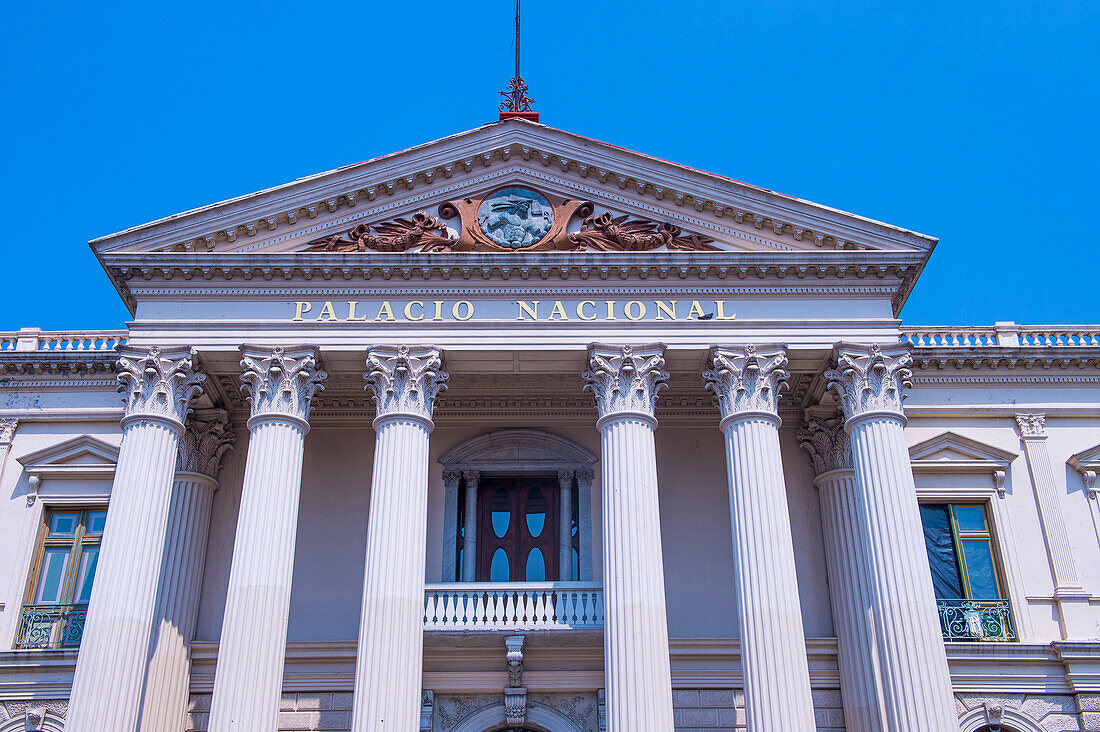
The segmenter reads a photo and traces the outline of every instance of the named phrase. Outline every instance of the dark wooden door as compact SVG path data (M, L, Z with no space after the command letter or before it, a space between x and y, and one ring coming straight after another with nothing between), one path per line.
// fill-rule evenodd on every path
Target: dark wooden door
M559 578L558 559L560 490L555 476L482 476L478 490L478 527L476 575L477 581L555 581Z

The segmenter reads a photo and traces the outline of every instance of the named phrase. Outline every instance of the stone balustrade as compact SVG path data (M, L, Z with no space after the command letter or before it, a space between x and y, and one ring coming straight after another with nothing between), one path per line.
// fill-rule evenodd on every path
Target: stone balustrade
M992 326L955 327L937 326L901 326L899 339L916 347L946 348L1017 347L1044 347L1048 348L1095 347L1100 346L1100 328L1092 326L1024 326L1011 322L999 322Z
M450 583L426 585L424 626L426 630L534 630L557 629L596 629L604 627L604 609L602 584L590 582L547 582L543 583Z
M25 328L18 331L0 332L0 352L14 351L27 352L35 351L66 352L110 352L120 345L126 345L129 331L121 330L77 332L71 331L42 331L36 328Z

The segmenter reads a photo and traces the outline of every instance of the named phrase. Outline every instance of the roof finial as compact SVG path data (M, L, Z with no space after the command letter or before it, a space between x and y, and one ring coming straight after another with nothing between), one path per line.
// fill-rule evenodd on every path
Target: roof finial
M520 0L516 0L515 21L515 72L507 88L499 93L506 98L499 106L500 120L508 119L517 117L538 122L539 114L531 109L534 101L527 96L528 89L520 73Z

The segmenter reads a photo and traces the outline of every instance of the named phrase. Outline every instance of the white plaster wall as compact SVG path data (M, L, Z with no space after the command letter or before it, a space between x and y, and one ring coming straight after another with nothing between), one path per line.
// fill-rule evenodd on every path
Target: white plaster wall
M15 458L62 443L82 435L88 435L117 446L122 438L117 421L36 421L32 418L24 418L20 422L4 464L0 487L0 604L0 649L11 648L18 626L22 606L25 599L44 512L52 505L67 502L80 506L82 502L103 503L110 496L110 480L62 480L45 478L40 486L39 497L33 505L27 506L26 497L30 489L27 476ZM117 394L85 394L83 402L93 407L114 407ZM35 395L24 394L17 398L31 403L35 402ZM45 401L52 402L47 391Z

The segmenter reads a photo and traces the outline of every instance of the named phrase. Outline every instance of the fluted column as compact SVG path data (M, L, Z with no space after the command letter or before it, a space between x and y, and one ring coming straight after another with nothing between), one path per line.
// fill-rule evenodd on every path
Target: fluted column
M837 346L838 369L825 371L829 387L837 392L846 420L845 426L850 436L866 558L871 602L871 620L875 630L886 728L894 732L957 732L958 728L948 666L939 621L909 455L904 436L903 389L910 385L912 359L906 346L864 346L842 343Z
M712 347L708 367L703 373L707 388L717 396L726 448L736 596L744 680L747 729L751 732L813 732L815 728L804 634L796 577L793 546L780 451L777 406L780 391L786 387L789 376L784 346Z
M604 636L607 709L608 732L671 732L674 726L654 433L657 424L654 413L658 390L667 382L668 373L664 368L664 344L622 347L594 344L589 346L589 368L584 375L587 390L593 391L599 417L596 424L601 433L601 467L603 502L605 625Z
M180 729L184 722L189 693L190 647L197 620L212 503L223 455L231 448L235 440L226 412L219 409L196 411L180 440L165 555L158 598L158 610L144 692L140 728L144 732L160 732Z
M476 470L465 470L463 474L465 485L465 499L463 536L464 540L462 572L461 581L468 582L476 581L477 542L477 521L478 505L477 501L479 484L480 472Z
M797 432L801 445L811 454L817 474L815 482L819 495L829 587L835 630L838 640L838 659L846 731L851 732L882 732L886 729L881 716L875 659L875 634L869 615L871 597L868 585L864 533L860 528L862 521L861 503L857 492L849 438L840 415L821 416L809 414L805 428Z
M126 403L121 425L123 435L111 495L111 501L70 698L66 729L81 732L101 732L105 730L133 730L137 728L153 628L157 613L157 593L169 523L175 464L179 441L191 400L201 393L205 375L193 371L193 352L188 349L119 348L119 379Z
M572 486L574 471L570 470L558 471L558 476L560 492L559 529L559 581L565 581L577 580L572 575Z
M447 374L443 369L440 351L434 347L378 347L369 352L366 377L377 402L375 453L372 476L364 580L353 704L352 732L405 731L419 729L421 702L428 456L429 436L433 428L432 415L436 397L446 386Z
M242 345L242 380L251 405L249 443L218 656L209 724L210 732L246 732L276 729L283 674L305 438L313 399L328 375L318 368L316 347L268 348Z

